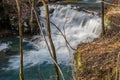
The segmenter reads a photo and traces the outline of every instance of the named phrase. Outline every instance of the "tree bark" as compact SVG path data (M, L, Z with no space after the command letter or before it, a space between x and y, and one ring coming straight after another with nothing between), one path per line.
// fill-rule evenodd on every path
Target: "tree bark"
M42 2L46 9L46 19L47 23L46 21L47 27L48 37L50 44L50 45L52 49L52 55L56 63L57 63L56 51L55 48L54 44L52 40L51 33L50 25L49 14L49 10L48 6L45 1L46 0L42 0ZM59 80L59 71L56 64L54 62L55 68L55 74L56 80Z
M105 33L105 29L104 20L104 0L102 0L101 3L101 8L102 20L102 35L106 34Z
M22 27L21 16L21 12L19 2L20 1L16 0L16 2L18 13L18 17L19 23L18 21L19 25L19 32L20 40L19 38L20 42L20 70L19 77L20 75L20 80L24 80L23 67L23 55L22 42Z

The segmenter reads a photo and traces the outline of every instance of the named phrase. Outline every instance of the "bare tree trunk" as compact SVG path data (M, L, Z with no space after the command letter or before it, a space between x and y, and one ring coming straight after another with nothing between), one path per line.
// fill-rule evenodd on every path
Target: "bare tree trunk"
M101 8L102 20L102 35L106 34L105 33L105 29L104 20L104 0L102 0L101 3Z
M23 67L23 56L22 43L22 27L21 18L21 14L19 2L20 1L16 0L17 10L18 8L18 13L19 25L19 30L20 42L20 70L19 77L20 75L20 80L24 80Z
M48 6L45 1L46 0L42 0L42 2L46 9L46 18L47 24L46 22L47 25L48 37L50 44L50 45L52 49L52 55L56 63L57 63L56 51L55 48L54 44L52 40L51 33L50 25L49 16L49 10ZM56 66L54 62L55 68L55 74L56 80L59 80L59 71L57 67L57 64Z

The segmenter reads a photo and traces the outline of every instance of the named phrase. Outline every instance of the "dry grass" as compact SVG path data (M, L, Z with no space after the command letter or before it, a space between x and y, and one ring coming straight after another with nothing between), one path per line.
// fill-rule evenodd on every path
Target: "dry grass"
M110 22L109 26L111 26L111 29L107 29L106 35L103 36L105 37L98 38L93 41L94 42L88 43L84 43L79 45L78 50L80 50L82 52L83 66L83 72L79 72L78 75L79 75L78 77L79 79L77 80L120 80L120 6L110 6L106 14L105 19L109 20Z
M120 80L120 67L119 69L120 65L119 61L120 59L119 57L120 53L120 9L117 5L117 7L111 7L109 8L105 18L106 18L112 22L108 25L112 26L111 29L107 30L107 34L104 37L96 39L91 43L84 43L80 45L78 49L81 50L82 54L84 68L84 72L80 73L79 74L79 80Z
M79 78L84 78L82 79L78 79L81 80L115 80L116 76L116 75L120 74L118 66L120 67L120 64L118 64L118 55L120 55L120 34L119 30L114 31L116 32L112 31L108 31L106 35L106 36L102 37L104 38L99 38L95 40L91 43L86 43L86 44L84 43L80 45L79 46L79 50L83 51L82 52L83 63L84 71L81 73L79 73ZM120 79L116 79L116 80L120 80ZM115 70L118 69L117 71Z
M107 29L106 35L104 37L96 39L91 43L84 43L79 45L78 50L80 50L82 53L83 72L81 72L77 73L78 79L76 80L120 80L120 56L119 58L120 52L120 6L119 4L114 6L109 6L109 8L108 8L105 16L105 20L108 20L110 23L107 25L110 26L110 29ZM112 4L117 4L115 3L114 3Z
M107 10L107 12L105 18L105 19L110 21L111 22L111 26L114 26L111 28L116 27L120 27L120 5L119 4L115 6L110 6Z

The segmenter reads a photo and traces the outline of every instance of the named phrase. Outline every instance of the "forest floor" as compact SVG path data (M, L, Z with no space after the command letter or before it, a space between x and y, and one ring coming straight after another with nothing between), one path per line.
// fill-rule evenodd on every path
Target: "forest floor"
M79 77L78 77L79 79L77 80L119 80L114 78L117 78L118 76L116 77L115 77L119 70L119 74L120 75L120 66L120 62L118 64L118 61L120 61L120 32L120 27L118 28L117 28L113 30L107 30L106 35L103 36L94 40L93 42L80 44L78 48L82 53L82 60L83 68L83 72L79 72L77 73ZM118 57L119 54L119 59ZM120 77L120 76L119 76L119 79Z

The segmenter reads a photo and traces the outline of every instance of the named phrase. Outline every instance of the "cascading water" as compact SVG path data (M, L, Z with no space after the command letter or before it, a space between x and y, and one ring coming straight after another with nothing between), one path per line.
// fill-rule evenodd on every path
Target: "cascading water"
M79 11L75 10L69 5L66 6L62 5L50 5L50 9L54 9L53 13L50 14L50 21L56 25L62 32L65 36L67 40L72 47L76 49L78 44L87 42L91 42L94 38L100 37L99 36L101 33L101 19L96 15L91 14L83 12L84 11ZM27 41L27 45L31 45L35 48L30 50L24 50L24 66L25 70L31 69L33 67L36 71L37 66L35 65L43 65L42 68L43 69L50 69L51 67L50 65L54 66L53 65L53 63L49 53L46 46L45 42L41 36L34 36L32 40L31 41ZM51 23L52 38L56 48L57 54L57 56L58 62L60 66L71 66L72 61L73 57L74 50L71 49L66 46L66 42L64 38L56 27L52 24ZM9 70L7 71L13 70L13 71L19 68L19 55L14 55L10 57L8 61L9 63L7 67L2 68L2 70ZM45 20L43 19L45 16L45 11L44 7L40 7L41 11L42 12L40 16L41 22L43 24L45 24ZM49 80L49 75L47 78L43 77L47 80L47 79ZM69 80L69 76L65 78L67 79L65 80ZM30 73L25 72L28 77L28 74ZM8 79L0 78L0 80L2 79L6 80ZM67 71L66 72L64 71L67 75L68 74ZM26 80L29 80L29 78L26 78ZM46 26L44 25L43 25L44 27ZM26 42L26 40L23 41ZM33 72L35 72L34 69ZM46 31L45 28L44 30ZM38 79L33 79L36 80ZM66 67L64 68L66 69ZM16 80L15 78L14 80ZM36 39L37 38L39 39ZM53 73L52 74L53 76Z

